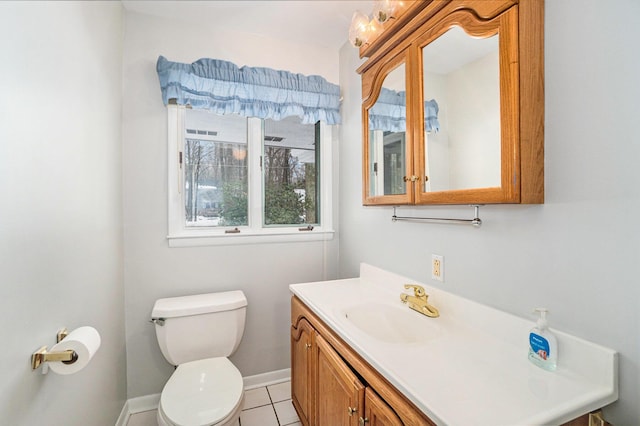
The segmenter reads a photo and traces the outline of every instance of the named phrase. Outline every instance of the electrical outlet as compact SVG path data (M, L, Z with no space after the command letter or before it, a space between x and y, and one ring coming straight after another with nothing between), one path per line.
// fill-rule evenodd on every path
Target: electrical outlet
M439 281L444 282L444 257L440 255L432 254L432 279Z

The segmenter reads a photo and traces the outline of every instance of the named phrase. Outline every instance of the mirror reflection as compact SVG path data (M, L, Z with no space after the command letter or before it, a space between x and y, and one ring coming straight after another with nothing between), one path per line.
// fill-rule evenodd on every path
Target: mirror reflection
M406 118L405 64L401 64L386 75L379 95L374 105L368 110L369 132L369 169L370 183L369 194L373 196L406 194L406 186L404 179L406 172L406 144L405 140Z
M423 48L423 73L425 108L425 169L426 179L423 190L429 192L501 186L500 86L498 34L487 38L473 38L458 26L453 28ZM438 127L429 126L429 116L433 114L431 102L435 103Z

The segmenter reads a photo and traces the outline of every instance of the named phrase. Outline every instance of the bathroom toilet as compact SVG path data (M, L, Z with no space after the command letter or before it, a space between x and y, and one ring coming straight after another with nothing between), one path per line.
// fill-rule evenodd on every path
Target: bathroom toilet
M244 331L247 301L242 291L224 292L160 299L155 302L152 312L152 320L155 324L156 334L161 351L167 361L177 367L165 385L160 400L157 419L160 426L218 426L237 425L244 398L243 380L239 370L227 359L237 349Z

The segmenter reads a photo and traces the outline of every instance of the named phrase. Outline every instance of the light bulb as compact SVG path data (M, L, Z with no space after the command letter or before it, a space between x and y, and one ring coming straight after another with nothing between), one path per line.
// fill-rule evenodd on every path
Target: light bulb
M375 19L371 19L371 20L368 25L367 30L368 34L367 38L369 41L373 40L377 36L379 32L382 32L383 28L381 24Z
M353 46L360 47L367 42L369 32L368 30L369 22L369 18L363 13L359 11L355 11L353 15L349 31L349 40Z
M385 22L392 17L396 9L396 0L377 0L374 2L373 15L374 19L380 23L384 23Z

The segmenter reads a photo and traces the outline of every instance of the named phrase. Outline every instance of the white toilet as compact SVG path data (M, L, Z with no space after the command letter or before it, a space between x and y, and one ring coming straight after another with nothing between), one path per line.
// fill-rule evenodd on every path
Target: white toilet
M160 426L218 426L237 425L244 398L243 380L239 370L226 358L234 353L240 342L244 331L247 301L242 291L225 292L159 299L154 304L152 316L160 349L167 361L177 367L163 389L158 410L158 422Z

